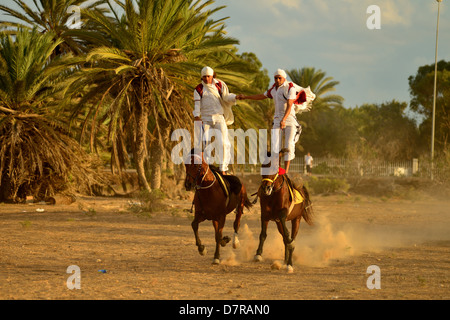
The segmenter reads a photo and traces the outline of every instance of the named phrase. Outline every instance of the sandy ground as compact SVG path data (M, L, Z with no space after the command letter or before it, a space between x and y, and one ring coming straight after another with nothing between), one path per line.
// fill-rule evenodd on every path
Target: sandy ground
M313 196L315 211L315 226L309 226L302 221L296 242L294 273L289 275L284 268L277 269L284 255L282 241L274 223L270 223L262 262L253 262L259 235L259 205L245 211L241 224L240 237L241 248L233 249L231 244L222 249L221 265L211 265L214 248L213 228L209 220L200 224L200 236L209 251L204 257L198 254L191 225L190 200L166 200L169 206L165 211L150 214L136 213L136 200L110 197L100 198L79 197L75 203L50 205L29 203L20 205L0 204L0 299L77 300L129 299L198 300L238 300L381 299L450 299L450 200L421 199L417 201L342 195L322 196ZM367 273L368 266L379 266L381 289L369 289L367 283L372 274ZM68 280L73 274L67 272L68 266L77 266L80 271L80 289L69 289ZM233 212L228 217L224 235L232 236Z

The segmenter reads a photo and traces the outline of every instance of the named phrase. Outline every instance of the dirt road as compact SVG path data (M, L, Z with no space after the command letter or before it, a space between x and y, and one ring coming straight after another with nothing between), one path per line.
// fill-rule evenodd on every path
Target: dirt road
M311 227L302 221L296 243L294 273L288 275L284 269L277 269L283 256L282 241L274 223L270 224L262 262L253 262L259 234L259 205L245 212L241 223L240 238L241 248L234 250L230 244L222 250L221 265L211 265L214 246L213 228L210 222L200 224L200 237L209 250L205 257L198 254L190 224L192 218L189 199L172 201L168 209L148 215L138 214L132 209L134 200L115 198L79 198L75 203L50 205L36 204L13 205L0 203L0 299L126 299L261 300L346 299L450 299L450 201L423 199L419 201L374 198L362 196L313 196L315 211L315 225ZM381 289L369 289L366 282L372 274L367 273L368 266L379 266ZM80 271L80 289L68 289L67 279L73 274L66 273L68 266L77 266ZM224 234L232 236L233 213L228 216Z

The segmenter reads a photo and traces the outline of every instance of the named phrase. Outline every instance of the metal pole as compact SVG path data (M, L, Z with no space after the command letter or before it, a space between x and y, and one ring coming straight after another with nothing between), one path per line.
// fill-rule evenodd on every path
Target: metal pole
M440 4L443 0L436 0L438 3L438 13L437 22L436 37L435 58L435 64L434 85L433 105L432 122L432 130L431 151L431 180L433 180L434 160L434 156L435 124L436 100L437 86L437 68L438 46L439 26L440 8Z

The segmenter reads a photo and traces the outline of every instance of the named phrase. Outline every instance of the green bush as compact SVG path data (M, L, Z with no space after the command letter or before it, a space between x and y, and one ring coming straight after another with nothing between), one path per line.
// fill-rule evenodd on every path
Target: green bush
M350 187L349 183L344 179L326 178L320 178L313 176L308 182L308 186L313 193L317 194L324 193L347 192Z
M313 170L314 174L330 174L331 172L331 168L324 162L323 162L313 167Z
M151 217L150 213L154 213L158 211L162 211L166 210L168 206L165 201L166 197L165 193L159 189L155 189L150 192L143 190L136 196L134 200L129 201L129 211L139 215Z

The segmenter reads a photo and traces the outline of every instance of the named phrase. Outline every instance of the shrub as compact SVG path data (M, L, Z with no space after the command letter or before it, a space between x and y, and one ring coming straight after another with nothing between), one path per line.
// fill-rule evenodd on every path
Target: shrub
M311 191L316 194L325 193L346 192L349 190L350 186L345 179L325 178L318 178L314 176L309 180L308 185Z

